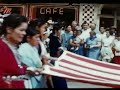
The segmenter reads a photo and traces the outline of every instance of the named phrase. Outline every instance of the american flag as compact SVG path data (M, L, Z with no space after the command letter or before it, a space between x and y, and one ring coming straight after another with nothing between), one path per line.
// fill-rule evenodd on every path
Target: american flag
M50 66L46 65L45 64L43 73L45 74L49 74L50 75L62 77L67 79L74 80L80 82L93 84L105 86L116 88L120 88L120 65L115 64L111 63L104 62L92 59L82 56L72 53L68 51L64 51L64 52L58 59L55 63L55 66Z

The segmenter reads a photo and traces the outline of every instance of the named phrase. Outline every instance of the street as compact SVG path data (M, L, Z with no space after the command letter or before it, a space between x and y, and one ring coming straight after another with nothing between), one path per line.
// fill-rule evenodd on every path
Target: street
M109 87L97 85L90 84L78 82L72 81L67 81L68 88L112 88L110 87Z

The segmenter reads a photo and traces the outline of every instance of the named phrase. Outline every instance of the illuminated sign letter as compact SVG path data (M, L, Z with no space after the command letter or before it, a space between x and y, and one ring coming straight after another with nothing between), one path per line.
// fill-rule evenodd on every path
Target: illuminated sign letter
M60 8L59 10L59 14L63 15L63 8Z
M58 11L56 9L58 8L53 8L53 14Z
M45 14L45 8L40 8L40 14Z
M47 14L51 14L51 9L50 8L46 8L46 14L49 13Z

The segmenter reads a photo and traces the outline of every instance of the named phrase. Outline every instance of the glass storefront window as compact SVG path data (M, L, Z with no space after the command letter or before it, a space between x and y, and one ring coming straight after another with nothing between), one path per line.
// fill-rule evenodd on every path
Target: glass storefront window
M60 21L64 21L69 24L72 24L70 23L74 20L78 21L79 14L78 10L79 12L79 8L74 6L75 7L65 6L67 5L60 6L58 3L58 6L52 5L51 6L49 5L50 6L44 5L45 6L41 5L43 6L39 5L40 6L33 5L29 6L31 7L30 13L32 14L29 14L31 19L40 18L45 18L43 19L48 20L49 18L53 18L51 19L56 22L60 20Z

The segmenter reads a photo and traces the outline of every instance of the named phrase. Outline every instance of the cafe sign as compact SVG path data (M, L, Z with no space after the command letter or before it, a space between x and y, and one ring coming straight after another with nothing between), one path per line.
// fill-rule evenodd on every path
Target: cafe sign
M40 10L40 14L57 14L55 13L62 15L63 15L63 8L59 8L55 7L56 8L52 7L41 7Z

